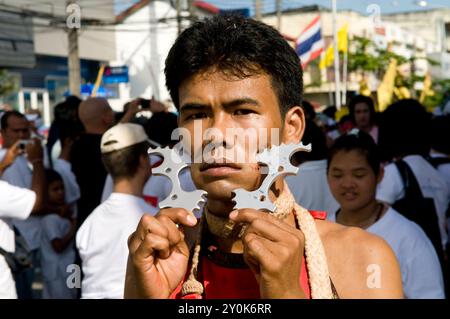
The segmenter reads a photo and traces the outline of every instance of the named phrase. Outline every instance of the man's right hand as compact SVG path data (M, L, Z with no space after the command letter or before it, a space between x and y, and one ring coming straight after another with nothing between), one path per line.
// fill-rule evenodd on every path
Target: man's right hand
M33 140L34 142L26 145L26 151L27 157L29 162L32 163L38 160L42 160L43 158L43 149L41 143L41 142L38 138L34 138Z
M21 141L18 141L15 143L10 147L8 149L4 157L0 163L0 169L3 170L4 170L10 166L21 153L21 150L19 146L20 142Z
M186 273L189 257L189 249L182 231L182 226L192 227L196 225L197 221L195 217L186 210L178 208L163 209L155 216L144 214L139 223L136 231L128 239L129 254L125 287L125 298L146 298L161 299L168 298L181 282Z

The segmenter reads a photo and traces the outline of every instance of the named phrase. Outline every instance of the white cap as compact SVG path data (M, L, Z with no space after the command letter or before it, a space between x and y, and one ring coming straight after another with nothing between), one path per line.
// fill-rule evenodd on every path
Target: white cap
M129 123L122 123L114 126L108 130L104 133L101 139L101 153L107 153L125 148L145 141L149 142L151 144L155 144L148 137L141 125Z

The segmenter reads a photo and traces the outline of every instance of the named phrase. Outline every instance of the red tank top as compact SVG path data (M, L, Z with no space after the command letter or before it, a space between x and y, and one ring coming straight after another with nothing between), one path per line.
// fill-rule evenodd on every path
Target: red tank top
M199 299L203 298L208 299L260 299L259 287L254 274L249 268L230 268L221 266L209 260L206 256L202 256L197 279L203 283L204 293L202 297L195 295L188 295L183 297L181 293L182 281L169 298L173 299ZM302 266L299 278L300 284L307 298L311 299L308 273L304 255L302 258ZM326 219L326 212L318 211L309 211L314 218L322 220Z

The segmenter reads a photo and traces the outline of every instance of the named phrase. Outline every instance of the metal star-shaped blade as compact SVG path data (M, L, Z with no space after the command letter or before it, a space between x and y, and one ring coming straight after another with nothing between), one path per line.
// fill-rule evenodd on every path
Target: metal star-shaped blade
M168 197L161 201L159 204L160 209L172 207L176 207L183 208L190 212L198 211L205 202L206 201L205 197L207 193L202 190L197 190L189 192L182 189L179 177L180 171L189 166L176 151L167 147L163 148L158 147L154 149L149 149L148 154L160 155L164 158L162 164L152 169L152 174L165 176L169 178L172 184L172 189Z
M266 165L260 169L261 174L267 175L258 190L250 191L241 188L233 191L234 196L233 200L235 203L234 209L249 208L267 210L275 212L276 206L269 200L269 190L273 183L279 176L294 175L298 173L298 167L292 165L290 160L293 154L299 151L311 152L311 143L306 146L301 142L298 144L282 144L265 150L257 155L257 159L259 163Z
M233 200L235 202L234 209L238 209L251 208L258 210L266 210L270 211L275 212L276 208L274 204L270 200L264 193L264 192L259 189L252 191L248 191L242 188L233 190L234 195Z

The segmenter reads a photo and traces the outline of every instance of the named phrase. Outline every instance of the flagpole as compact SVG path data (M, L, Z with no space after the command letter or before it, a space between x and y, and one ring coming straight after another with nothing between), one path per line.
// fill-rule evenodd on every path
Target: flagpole
M346 105L347 103L346 99L347 89L348 79L347 81L348 63L348 49L344 52L343 69L343 88L342 105Z
M337 9L336 0L332 0L333 33L334 45L334 58L335 92L335 99L336 109L339 110L341 109L341 98L340 81L339 58L338 46L337 25Z

